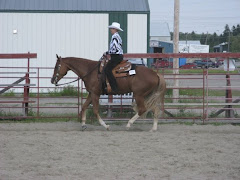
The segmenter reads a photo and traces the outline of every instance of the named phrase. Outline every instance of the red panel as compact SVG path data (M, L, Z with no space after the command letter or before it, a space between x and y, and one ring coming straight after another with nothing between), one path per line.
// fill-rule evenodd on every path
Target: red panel
M124 54L124 58L128 59L131 58L214 58L218 57L225 58L240 58L240 53L127 53L129 54Z
M25 53L21 54L0 54L0 59L20 59L33 58L37 58L37 54L35 53Z

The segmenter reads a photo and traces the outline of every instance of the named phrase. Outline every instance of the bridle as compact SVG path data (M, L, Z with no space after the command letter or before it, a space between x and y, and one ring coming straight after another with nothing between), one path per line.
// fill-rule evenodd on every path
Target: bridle
M61 66L61 62L59 62L57 69L57 70L54 81L55 86L59 86L72 83L77 81L81 78L77 77L79 78L70 82L61 84L57 84L58 78L60 75L59 71L60 71L62 64Z
M78 79L74 80L73 81L61 84L57 84L57 81L60 74L59 73L61 66L61 62L58 64L57 71L54 81L55 86L59 86L68 84L78 81L80 79L81 79L79 76ZM99 61L96 66L92 67L94 68L89 71L81 78L83 79L87 76L94 70L95 70L96 67L97 68L101 62Z
M57 70L54 81L53 82L57 87L57 81L60 74L59 73L61 67L61 63L59 62L57 69Z

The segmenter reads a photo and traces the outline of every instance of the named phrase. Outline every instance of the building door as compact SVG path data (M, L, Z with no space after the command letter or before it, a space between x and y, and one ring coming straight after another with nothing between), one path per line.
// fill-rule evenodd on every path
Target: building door
M163 53L163 48L159 47L154 47L154 53Z
M154 53L163 53L163 48L161 47L154 47ZM161 58L159 59L154 59L153 62L155 63L157 61L163 59Z

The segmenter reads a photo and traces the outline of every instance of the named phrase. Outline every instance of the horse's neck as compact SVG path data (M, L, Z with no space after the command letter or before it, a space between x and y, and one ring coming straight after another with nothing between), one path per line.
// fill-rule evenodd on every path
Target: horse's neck
M66 63L70 70L71 70L81 78L83 78L91 69L92 68L98 63L97 62L85 59L79 58L65 58L64 61L64 63Z

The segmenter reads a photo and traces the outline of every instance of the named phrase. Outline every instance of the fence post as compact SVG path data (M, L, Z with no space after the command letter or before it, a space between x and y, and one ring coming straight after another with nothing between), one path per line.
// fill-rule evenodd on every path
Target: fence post
M78 82L78 120L79 122L81 118L80 115L80 97L79 99L80 93L80 89L79 78L77 82ZM81 91L81 93L82 93L82 92Z
M229 56L227 59L227 68L226 83L226 87L227 85L226 92L226 101L224 102L228 103L232 103L232 97L231 84L230 80L229 67ZM233 110L229 108L232 108L232 105L228 105L227 108L228 108L225 112L225 117L228 118L232 118L233 116Z
M108 118L112 117L112 106L110 105L108 105L108 109L107 116ZM113 95L109 95L108 98L108 103L113 103Z
M23 110L23 114L24 116L28 116L28 102L27 101L29 100L28 96L29 98L28 94L29 96L28 92L29 94L29 88L26 84L24 87L24 95ZM30 74L26 73L25 78L26 79L25 82L27 84L29 84L29 80L28 75Z
M24 109L24 116L28 116L29 108L28 110L29 106L29 102L28 104L29 98L29 87L30 81L29 77L30 65L30 60L29 56L28 57L27 68L27 72L25 76L26 80L25 79L26 85L24 87L24 101L26 102L22 103L25 105L23 105ZM28 55L31 53L29 52L28 52Z
M230 76L228 73L226 76L226 87L227 85L226 94L226 103L232 103L232 92L231 87ZM233 110L232 109L232 105L227 105L227 109L228 108L225 112L225 117L228 118L233 118L234 116Z
M40 104L40 71L38 66L37 71L37 118L40 118L40 106L39 108Z
M206 117L207 119L208 117L208 70L207 73L204 67L203 70L203 124L205 124ZM205 108L205 97L207 94L207 108ZM207 88L205 85L205 77L207 82ZM205 86L206 88L206 95L205 92Z

